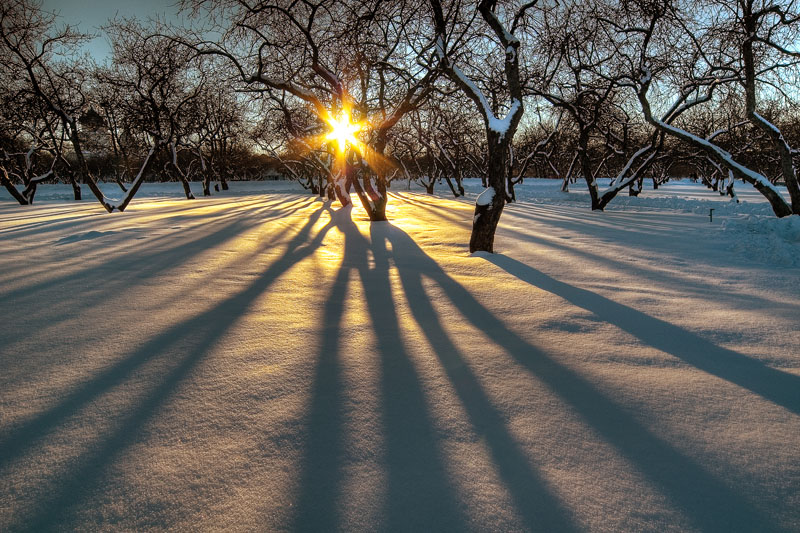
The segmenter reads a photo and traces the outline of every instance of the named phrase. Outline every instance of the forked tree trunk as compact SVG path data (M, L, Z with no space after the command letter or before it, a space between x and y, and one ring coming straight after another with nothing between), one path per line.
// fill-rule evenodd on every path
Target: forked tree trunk
M187 176L180 167L177 160L177 151L175 145L171 144L169 147L171 152L169 163L182 185L187 199L195 199L190 187Z
M32 205L34 202L35 195L37 191L37 182L30 182L23 191L22 194L27 200L28 205Z
M459 171L455 179L456 179L457 189L459 193L460 196L465 196L465 191L463 185L463 178L461 172L462 171Z
M352 204L349 193L350 187L350 180L346 172L340 173L330 178L330 186L336 198L341 204L342 207L346 207Z
M30 203L26 197L21 193L11 181L5 168L0 167L0 182L8 191L15 200L21 205L29 205Z
M387 202L385 181L378 176L376 179L378 191L373 188L370 175L367 169L364 169L363 187L359 181L357 176L353 175L355 172L351 170L351 181L361 202L362 206L366 211L370 221L386 221L385 209Z

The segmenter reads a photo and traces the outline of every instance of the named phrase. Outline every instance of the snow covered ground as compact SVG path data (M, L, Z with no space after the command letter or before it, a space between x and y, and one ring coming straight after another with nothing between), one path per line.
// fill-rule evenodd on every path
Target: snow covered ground
M589 211L585 192L560 193L556 181L530 181L518 191L521 202L506 208L496 237L496 255L466 254L476 183L465 202L395 188L387 211L392 222L369 224L359 208L344 211L307 195L290 183L237 183L212 199L183 200L177 184L146 185L125 213L107 215L96 201L69 202L69 187L41 187L35 207L19 207L3 191L0 206L0 531L85 530L554 531L800 531L800 217L776 220L761 199L740 185L738 206L694 183L675 182L637 198L619 197L602 214Z

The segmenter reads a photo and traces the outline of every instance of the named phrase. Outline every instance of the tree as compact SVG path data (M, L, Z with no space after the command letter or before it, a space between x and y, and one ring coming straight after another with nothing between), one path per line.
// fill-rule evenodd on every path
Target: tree
M527 12L537 4L536 0L517 6L503 4L501 12L505 13L511 24L498 18L498 0L482 0L478 6L477 11L492 33L488 38L479 33L473 36L469 44L475 47L486 46L485 57L500 49L504 57L502 78L494 79L508 96L508 101L504 106L497 100L490 102L481 88L456 64L461 42L466 32L457 4L448 5L448 11L444 10L440 0L431 0L436 33L436 51L443 69L449 78L474 104L484 123L487 143L488 170L487 175L489 187L477 198L469 247L471 253L477 251L493 252L494 236L506 199L506 182L509 148L524 111L523 104L523 87L520 68L520 54L521 42L514 33L523 21ZM504 118L498 118L502 108L505 113Z
M3 49L4 66L19 73L26 93L30 94L41 108L58 117L61 133L70 143L76 162L76 172L107 211L124 210L132 196L131 191L120 201L106 198L100 190L89 170L82 146L83 141L79 120L86 108L89 79L80 61L76 59L76 47L87 37L73 31L69 26L54 28L55 16L41 11L40 4L27 0L10 0L0 4L0 16L2 31L0 35ZM58 61L53 60L57 55L64 58ZM135 182L134 193L140 182Z
M614 25L620 35L624 35L630 69L629 84L634 89L646 120L660 131L677 138L699 150L737 178L754 186L769 202L775 214L780 217L800 213L800 197L792 149L779 128L758 113L758 104L767 88L777 91L782 97L791 98L776 79L797 69L800 54L794 49L800 20L795 3L775 4L759 0L738 0L721 2L710 1L692 7L668 1L655 7L647 2L632 2L616 14L617 20ZM673 123L676 116L698 106L719 103L716 94L721 87L743 90L748 120L772 139L781 164L781 172L791 199L791 204L786 202L781 193L762 172L756 170L721 146L718 138L706 138ZM651 91L655 86L662 92L671 90L675 99L667 112L659 118L653 110Z
M419 106L424 100L435 71L422 59L426 49L433 49L432 39L421 38L416 26L420 23L419 9L411 2L389 2L347 3L325 0L298 2L264 1L252 3L199 0L191 3L196 7L207 5L224 10L230 23L223 44L198 40L193 45L200 55L217 55L227 58L246 90L283 91L308 105L322 121L334 124L356 121L361 132L358 137L348 134L347 142L342 142L332 186L342 205L350 204L349 191L353 187L371 220L385 220L388 161L384 153L391 130L404 115Z
M150 31L134 20L118 20L107 26L106 30L112 41L112 65L99 73L100 81L114 92L119 100L118 104L135 128L144 133L148 152L138 173L125 197L133 197L149 168L162 152L166 157L166 169L174 174L182 184L187 199L193 199L186 170L180 163L179 152L191 135L196 133L197 126L190 111L191 104L199 98L205 85L204 72L192 64L192 50L171 39Z

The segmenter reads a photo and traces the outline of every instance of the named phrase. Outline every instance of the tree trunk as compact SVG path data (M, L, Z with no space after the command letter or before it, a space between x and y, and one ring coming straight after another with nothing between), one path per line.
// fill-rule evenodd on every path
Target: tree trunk
M754 51L753 47L756 33L763 13L753 13L751 4L743 3L744 9L742 19L746 33L749 37L742 41L742 57L744 65L745 81L745 99L747 115L750 122L763 131L773 140L780 159L783 180L790 197L790 207L791 213L800 215L800 185L797 178L792 150L785 138L779 129L758 114L756 108L756 81L757 77ZM779 216L778 211L774 209Z
M776 188L769 183L764 176L747 168L733 160L722 149L710 142L692 135L684 130L654 118L648 101L646 97L646 93L649 86L649 82L639 90L638 97L647 122L664 132L680 139L702 150L708 155L718 160L733 173L735 177L754 186L769 202L774 214L779 218L793 214L792 208L781 195Z
M7 172L5 168L0 167L0 181L2 184L8 191L15 200L17 200L20 205L29 205L30 203L24 195L20 193L14 184L10 180Z
M202 184L203 194L205 196L211 196L211 190L210 192L211 184L211 177L210 173L206 170L203 174Z
M589 132L587 128L580 132L578 143L578 161L590 194L591 206L591 210L603 210L608 201L602 203L599 194L599 189L595 179L594 173L589 155L588 145L589 141Z
M450 177L446 175L445 179L449 187L455 198L457 198L460 196L453 184Z
M470 253L481 251L493 253L493 243L496 230L505 202L505 185L507 169L508 137L502 136L490 129L487 133L489 154L487 182L490 186L477 198L473 220L473 226L469 244Z
M187 199L196 199L191 191L189 183L185 173L183 171L178 165L177 156L177 150L174 143L169 146L171 153L170 166L171 166L182 185Z
M331 178L331 186L336 198L341 203L342 207L346 207L351 204L351 201L349 193L350 183L345 171Z
M351 167L351 181L361 202L362 206L368 214L370 221L386 221L385 209L387 203L385 182L378 176L376 180L378 187L378 192L373 188L370 175L368 169L364 168L363 187L355 173L354 167Z
M516 196L514 186L514 182L513 178L510 174L511 169L509 169L509 174L507 178L507 183L506 200L510 203L516 201Z
M465 191L463 185L463 178L461 173L460 170L458 174L455 178L457 186L457 190L458 190L460 196L465 196Z
M82 201L82 193L80 185L76 180L73 172L69 172L68 177L69 175L69 180L73 190L74 200L77 201Z
M27 200L27 203L31 206L34 202L34 198L37 191L37 182L30 182L23 191L22 194Z

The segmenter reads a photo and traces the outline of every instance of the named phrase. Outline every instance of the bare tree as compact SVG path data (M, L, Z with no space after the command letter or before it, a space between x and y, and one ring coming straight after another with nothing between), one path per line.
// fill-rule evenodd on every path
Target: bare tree
M618 13L614 26L624 38L630 65L630 84L635 90L646 120L656 128L685 142L701 151L737 178L754 186L769 202L776 215L780 217L800 213L800 198L792 149L778 127L758 113L759 96L767 86L790 98L775 79L797 68L800 53L794 49L800 19L794 2L778 4L753 0L738 0L734 2L705 2L692 7L667 2L656 8L645 2L628 3L625 10ZM785 200L769 178L733 155L719 144L719 139L704 137L673 123L675 116L697 106L714 104L717 90L722 87L743 89L748 120L772 138L776 151L780 154L781 172L791 199L791 204ZM659 117L653 110L651 90L656 86L661 93L670 87L675 95L667 113Z
M469 45L489 48L483 53L487 56L500 51L504 57L502 78L495 79L509 99L504 105L497 99L492 103L458 63L458 56L465 33L458 3L448 4L446 11L439 0L431 0L437 38L436 50L442 66L449 78L466 96L472 100L484 122L488 151L488 188L477 198L469 247L471 252L480 251L493 252L494 236L506 199L506 182L509 148L524 111L523 104L523 89L520 66L520 40L514 33L525 19L526 13L536 6L537 0L520 5L502 4L498 10L498 0L482 0L478 6L477 11L491 32L489 40L478 32ZM506 113L503 118L498 117L501 112Z
M193 45L200 55L214 54L227 58L243 84L251 90L283 91L308 104L321 119L330 123L357 121L362 132L358 138L348 133L349 144L342 143L333 185L336 196L345 205L350 204L349 189L353 187L371 220L385 220L388 159L384 154L390 131L404 115L419 106L427 95L430 82L435 73L422 59L425 50L433 48L432 40L421 36L416 26L422 18L412 2L345 3L326 0L299 2L267 1L251 3L234 1L192 2L195 6L210 5L224 9L230 23L225 43L197 42Z
M105 197L97 185L88 167L82 148L82 137L79 120L86 108L89 79L80 63L74 59L76 46L87 37L75 32L69 27L55 28L55 16L41 11L40 4L27 0L10 0L0 4L1 37L4 63L19 72L25 85L25 91L34 97L42 108L58 117L63 134L69 140L76 163L75 171L108 212L124 210L133 195L129 193L121 200L113 200ZM72 52L72 59L62 59L57 64L52 60L57 51L63 58Z
M133 197L156 157L163 153L166 157L165 167L182 183L187 200L195 198L189 186L187 171L180 163L178 156L188 137L196 132L197 125L193 123L190 106L200 95L205 84L203 71L191 65L192 51L174 40L162 36L132 20L118 20L107 26L106 31L111 38L113 55L111 67L100 72L99 76L101 83L111 88L117 96L120 106L130 119L134 126L144 133L148 150L141 167L129 190L125 194L125 198Z

